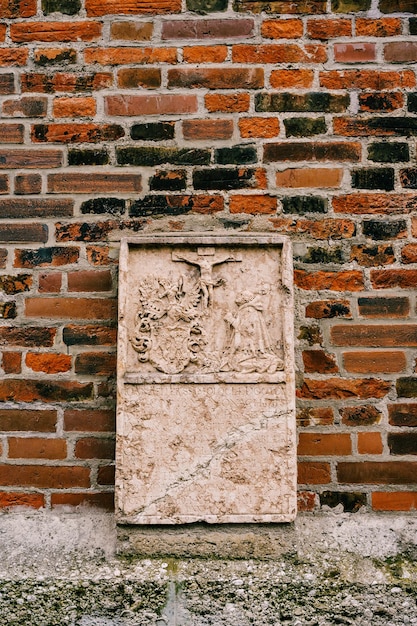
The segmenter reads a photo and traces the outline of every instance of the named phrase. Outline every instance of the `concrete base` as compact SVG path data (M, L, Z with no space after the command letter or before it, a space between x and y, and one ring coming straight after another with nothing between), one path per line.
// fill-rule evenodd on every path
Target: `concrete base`
M348 624L372 626L406 624L417 624L417 518L412 516L357 514L300 515L294 524L282 525L210 527L202 525L176 528L116 528L113 516L84 508L74 513L27 512L0 514L0 623L10 626L60 626L65 623L74 626L272 626L289 625L294 626Z

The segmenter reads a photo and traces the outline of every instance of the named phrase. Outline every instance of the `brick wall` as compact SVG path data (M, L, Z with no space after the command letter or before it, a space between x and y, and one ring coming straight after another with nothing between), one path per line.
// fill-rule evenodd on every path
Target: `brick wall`
M58 506L88 503L111 508L114 446L114 392L118 239L123 235L152 230L267 230L291 236L294 244L297 340L300 510L341 504L350 512L362 505L378 510L408 510L417 507L417 389L416 360L417 330L415 289L417 281L417 170L415 166L417 123L417 2L407 0L185 0L112 0L0 0L0 336L2 376L0 382L0 505Z

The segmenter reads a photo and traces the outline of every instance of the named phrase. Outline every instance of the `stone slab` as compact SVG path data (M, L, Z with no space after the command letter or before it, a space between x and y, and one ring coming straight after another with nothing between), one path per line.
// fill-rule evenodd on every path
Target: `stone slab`
M275 235L218 236L182 234L176 235L149 235L123 241L121 246L119 300L117 448L116 455L116 501L118 523L152 524L288 522L296 517L296 494L292 274L290 247L287 241Z

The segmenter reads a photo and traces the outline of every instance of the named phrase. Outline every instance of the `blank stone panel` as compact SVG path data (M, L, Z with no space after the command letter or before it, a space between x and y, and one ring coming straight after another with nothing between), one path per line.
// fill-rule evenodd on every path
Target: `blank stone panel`
M284 238L268 234L234 236L185 234L175 235L150 235L122 241L120 260L116 485L118 523L141 524L179 524L203 521L211 523L288 522L296 516L296 456L293 336L292 268L290 245Z

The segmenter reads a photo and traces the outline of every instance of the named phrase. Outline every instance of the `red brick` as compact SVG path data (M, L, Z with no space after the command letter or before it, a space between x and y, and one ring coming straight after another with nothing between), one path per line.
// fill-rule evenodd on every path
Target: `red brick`
M339 19L308 19L307 24L307 34L312 39L326 40L334 38L344 37L348 37L352 35L352 20L341 18Z
M54 272L52 273L44 273L39 275L38 282L38 289L39 293L59 293L61 289L62 281L62 276L61 272Z
M53 102L53 115L58 118L69 117L93 117L96 113L96 100L92 97L80 97L76 98L70 97L72 98L56 98Z
M200 120L196 119L190 120L184 120L182 124L184 140L221 140L229 139L232 137L234 125L233 120L227 119L213 119Z
M399 404L392 404L388 406L389 423L394 426L403 427L417 427L417 404L407 403L401 403Z
M245 44L238 44L233 46L232 51L232 59L234 63L255 63L259 64L296 63L323 63L327 61L326 46L319 44L307 44L302 47L296 44L265 44L261 45Z
M343 169L339 168L291 168L276 173L276 183L278 187L301 188L307 187L310 188L333 188L340 187L343 175Z
M385 61L390 62L404 63L411 62L415 62L417 59L417 42L395 41L397 42L391 42L384 45L384 55Z
M321 373L325 374L338 372L338 367L336 363L334 355L329 354L321 350L310 350L302 352L304 367L304 371L310 373Z
M116 356L114 353L98 352L86 352L77 355L75 361L75 373L83 375L91 375L110 376L116 374Z
M11 460L12 458L41 459L65 459L67 455L66 444L65 440L62 439L26 437L8 437L8 456Z
M342 423L348 426L354 427L361 426L367 426L381 422L382 412L373 405L358 405L353 407L344 407L339 410L342 419Z
M31 138L32 142L44 142L77 143L82 142L95 143L105 141L114 141L124 136L125 132L121 126L114 124L76 123L54 123L42 125L39 124L32 127Z
M294 19L277 19L279 20L272 19L264 20L261 27L261 31L262 37L272 39L297 39L302 37L303 33L303 24L301 19L296 18Z
M227 46L223 45L216 45L212 46L191 46L183 48L183 62L188 63L220 63L225 61L228 53Z
M36 0L0 0L0 14L2 18L24 18L31 17L36 15L37 9L37 4Z
M120 193L139 192L142 190L141 179L141 175L134 173L119 174L101 173L59 173L48 175L48 193Z
M14 186L15 194L17 195L40 194L42 190L42 177L38 174L24 174L15 176Z
M330 464L325 462L302 462L298 464L298 484L325 484L331 482Z
M22 379L5 379L0 381L0 402L7 402L11 401L20 402L33 402L37 401L44 402L68 402L73 401L88 400L92 398L93 391L93 387L92 383L80 383L69 381L58 381L48 382L37 379L36 380Z
M44 507L45 503L44 495L39 493L10 492L0 492L0 508L6 508L19 506L35 508L39 509Z
M130 41L148 41L152 38L153 30L153 26L152 22L123 21L117 22L111 22L110 29L110 34L112 39L116 39Z
M411 243L404 246L401 251L401 259L402 263L406 264L411 263L417 263L417 244L413 243Z
M358 454L383 454L383 444L380 432L359 432L357 446L358 444Z
M55 432L57 419L57 414L56 410L37 410L15 409L0 409L0 430L5 432L9 431L46 432Z
M372 351L370 352L345 352L343 355L344 366L347 371L353 373L369 374L374 373L395 373L404 371L407 364L404 352L396 351Z
M22 144L24 140L24 126L21 124L0 124L0 144L15 143Z
M417 209L417 195L409 194L400 194L396 193L392 194L372 193L355 193L355 194L333 197L333 208L336 213L366 214L391 214L395 212L402 213L408 213Z
M357 17L355 21L356 31L356 36L383 37L389 37L397 35L401 35L402 29L401 18L361 18Z
M269 138L277 136L279 133L280 128L279 121L276 117L252 117L248 118L240 118L239 123L239 129L241 137L246 138Z
M342 239L351 238L355 233L355 224L349 220L332 219L316 220L280 218L270 218L271 223L276 230L287 233L306 233L311 237L321 240L326 239Z
M334 44L334 56L335 62L344 63L364 63L374 61L376 61L376 45L373 43L362 43L357 42L353 43L346 43Z
M369 378L367 379L352 379L333 378L326 380L321 380L305 379L302 388L297 393L298 397L305 399L328 400L330 399L341 400L349 398L360 398L364 399L371 398L381 398L387 395L391 388L391 383L383 380Z
M86 48L84 53L85 63L92 64L108 65L112 66L116 65L139 64L172 63L177 63L177 52L176 48L151 48L129 47L110 47L108 48Z
M10 327L2 326L0 329L0 346L45 347L52 347L56 333L56 328L28 327Z
M85 437L77 441L75 445L75 457L83 459L114 459L114 440L112 439L92 437Z
M162 40L183 39L187 40L191 39L199 41L212 38L230 40L234 38L243 38L252 36L254 29L254 22L253 18L218 19L203 19L187 19L167 20L162 22L162 32L161 36Z
M379 325L381 324L369 325L361 324L359 325L336 325L331 330L331 340L334 345L343 346L386 347L413 347L417 346L417 325L409 324L393 324Z
M306 317L318 319L330 319L336 317L351 317L350 303L346 300L322 300L312 302L306 305Z
M248 195L235 195L231 196L230 195L229 206L230 213L268 214L272 214L276 213L277 207L277 198L272 196Z
M310 407L301 409L297 413L297 424L302 427L315 426L326 426L333 425L334 421L333 409L329 407Z
M114 300L94 298L73 298L36 297L25 300L25 313L27 317L82 319L114 319L116 316L116 304Z
M48 488L55 488L59 489L83 487L85 488L90 486L90 469L86 467L74 466L53 466L4 464L0 466L0 484L6 486L6 485L23 487Z
M351 454L352 449L351 444L351 439L349 434L332 434L310 433L300 433L299 438L298 453L299 455L308 456L321 455L319 456L347 455Z
M122 15L163 14L176 13L181 11L181 4L180 0L156 0L150 3L146 0L86 0L85 5L87 16L92 17L116 14L117 15Z
M117 75L118 79L117 83L120 88L134 89L139 87L153 89L160 87L161 83L161 70L158 68L129 68L120 70Z
M101 508L109 510L114 510L114 493L110 492L92 492L76 493L59 492L51 494L51 504L52 508L63 506L80 507L86 506L91 507Z
M0 67L17 66L23 66L27 64L28 58L28 50L24 49L15 49L8 48L4 49L0 49Z
M193 113L197 112L197 100L196 96L187 94L163 94L159 95L113 95L105 97L105 106L107 114L111 116L130 116L149 115L180 114Z
M51 353L32 353L27 353L25 362L28 367L34 371L50 374L55 374L69 371L71 369L72 359L71 355Z
M297 492L297 508L299 512L312 512L318 508L318 494L311 492Z
M326 271L308 272L304 270L295 270L294 275L294 281L296 285L302 289L313 290L351 291L360 291L364 289L363 276L362 272L355 270L335 272Z
M16 374L21 373L21 358L22 356L20 352L3 352L2 357L2 366L5 374Z
M227 113L240 112L245 112L249 110L250 101L250 97L248 93L225 94L209 93L205 95L205 106L209 112L223 112Z
M190 68L168 69L168 87L189 88L230 89L257 89L263 87L264 83L264 72L262 68L246 68L224 67L220 69L208 68Z
M31 73L23 74L21 77L22 92L40 92L44 93L67 92L82 92L95 91L106 88L111 87L113 83L113 75L109 72L98 72L86 74L62 72L58 72L53 74Z
M372 509L379 511L414 511L417 507L417 492L405 491L403 492L376 492L372 493Z
M360 463L350 462L342 462L338 463L337 473L339 482L344 483L383 484L417 484L417 463L396 461L382 462L375 462L361 461Z
M64 430L68 432L114 432L115 428L115 411L106 409L75 409L73 410L66 410L64 414Z
M369 89L378 90L413 87L416 85L416 78L413 72L409 70L399 71L388 71L357 69L351 69L347 70L333 70L320 72L319 76L320 86L329 89Z
M10 29L10 36L13 41L18 43L38 41L47 42L93 41L100 37L102 28L100 22L87 21L83 22L71 21L64 21L60 22L28 22L11 24Z
M67 276L68 284L68 291L83 292L97 292L108 291L112 289L112 276L110 271L105 270L101 271L89 270L82 270L84 271L69 272Z
M314 78L314 74L313 70L300 68L296 68L292 69L285 69L273 70L271 71L270 80L271 87L278 89L291 88L308 88L312 86Z
M386 269L388 270L371 270L371 282L373 287L377 289L399 288L406 289L415 289L417 285L417 270L409 269L404 269L392 270Z

